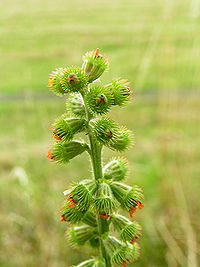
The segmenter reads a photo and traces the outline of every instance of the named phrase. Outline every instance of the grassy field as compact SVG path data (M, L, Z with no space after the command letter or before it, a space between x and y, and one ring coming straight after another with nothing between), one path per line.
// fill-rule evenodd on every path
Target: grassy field
M99 1L101 0L69 1L6 0L1 2L0 17L0 66L1 70L0 97L0 207L0 267L67 267L89 257L92 253L88 248L72 249L68 246L64 236L66 225L59 222L58 214L59 206L63 199L62 192L70 182L91 176L90 169L84 155L78 157L68 165L61 167L51 163L46 158L46 152L52 139L49 129L54 118L64 112L65 99L51 97L46 87L48 73L56 67L81 64L80 56L86 51L99 46L110 58L110 70L103 77L106 83L112 77L122 76L132 81L136 96L134 102L119 110L113 108L112 117L133 130L136 136L136 147L126 153L130 163L129 185L135 183L143 187L145 192L145 208L136 215L143 227L143 236L140 242L142 249L141 260L131 266L150 267L181 266L197 267L199 263L200 228L199 224L200 214L199 190L200 186L200 141L198 137L200 132L200 118L199 114L200 98L199 90L200 80L198 71L200 66L200 41L199 28L200 2L196 0L159 1L133 0ZM104 163L115 153L104 150Z

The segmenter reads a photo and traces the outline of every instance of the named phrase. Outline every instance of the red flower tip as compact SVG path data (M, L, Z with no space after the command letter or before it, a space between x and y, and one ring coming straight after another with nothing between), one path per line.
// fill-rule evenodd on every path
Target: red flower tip
M133 244L137 241L138 237L134 237L132 241L131 240L130 244Z
M54 159L55 157L50 149L47 154L47 157L50 159Z
M98 47L95 51L95 56L97 56L98 57L100 53L100 51Z
M144 203L143 205L140 201L137 201L137 207L138 209L142 209L144 207Z
M122 267L126 267L127 263L128 264L130 263L128 261L124 261L121 266Z
M99 212L99 216L104 219L108 219L110 216L111 215L100 213Z
M133 218L135 217L136 207L136 206L132 207L131 207L129 211L130 217Z
M70 205L69 203L67 207L71 208L72 207L76 206L76 203L75 203L73 198L71 197L70 197L66 200L70 202Z
M65 79L67 80L72 81L76 80L72 77L68 77L68 78Z
M62 222L66 221L65 216L63 213L60 217L60 221Z
M56 140L61 141L62 139L59 135L54 132L53 131L53 136Z

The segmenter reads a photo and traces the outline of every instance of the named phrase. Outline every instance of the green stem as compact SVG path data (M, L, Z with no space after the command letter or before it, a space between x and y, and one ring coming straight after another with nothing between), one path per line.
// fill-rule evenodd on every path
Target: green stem
M96 141L90 128L91 127L88 127L89 132L88 133L90 144L90 156L91 158L94 175L95 180L98 181L98 180L103 178L102 169L102 146ZM110 267L112 266L111 264L110 257L107 251L106 250L103 239L103 234L105 233L104 228L105 230L105 221L106 220L102 219L97 215L98 228L99 232L100 240L100 244L101 254L104 259L105 259L106 267ZM92 117L92 115L89 111L87 107L87 105L83 95L82 94L84 102L85 103L86 115L88 123L88 125Z

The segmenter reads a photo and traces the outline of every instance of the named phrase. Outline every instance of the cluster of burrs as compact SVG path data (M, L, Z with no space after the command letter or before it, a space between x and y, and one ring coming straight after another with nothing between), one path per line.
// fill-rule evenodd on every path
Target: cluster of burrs
M137 186L129 186L121 182L127 177L128 169L127 161L123 158L119 157L114 158L102 168L101 161L102 156L101 152L104 145L113 150L122 152L129 148L133 143L133 136L131 132L124 127L118 125L115 121L104 115L114 106L122 106L129 101L131 94L128 81L123 79L115 79L106 85L102 84L99 78L108 67L108 63L106 58L100 54L99 49L88 52L83 56L83 64L81 68L77 67L59 68L54 71L50 74L48 84L50 89L56 94L61 96L70 93L66 105L66 112L53 123L52 129L55 143L48 152L48 157L52 160L59 163L67 163L73 158L85 152L89 154L93 166L94 178L83 180L78 183L72 184L68 189L64 191L65 200L61 209L61 215L60 220L68 223L67 237L72 246L78 246L87 245L100 249L101 253L99 257L94 257L75 266L80 267L94 267L124 266L138 259L140 249L137 241L141 234L141 227L138 223L119 214L120 209L128 212L132 219L135 215L136 210L143 208L143 193L141 188ZM89 143L79 139L74 141L74 136L80 133L84 133L89 139Z

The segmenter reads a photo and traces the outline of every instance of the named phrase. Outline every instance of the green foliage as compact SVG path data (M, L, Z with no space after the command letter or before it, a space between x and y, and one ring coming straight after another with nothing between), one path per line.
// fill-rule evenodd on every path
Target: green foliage
M130 216L134 218L135 210L143 208L143 191L137 186L130 187L120 182L126 178L128 170L127 161L122 158L115 158L111 161L102 169L101 149L105 146L116 151L122 152L130 147L133 142L133 136L131 132L108 117L100 117L100 115L107 113L113 105L122 106L130 99L130 91L129 84L126 80L120 79L113 80L107 86L99 85L89 85L94 81L99 78L107 68L108 64L106 59L100 53L98 48L94 51L88 52L83 58L84 62L82 68L66 68L51 74L50 84L53 91L57 93L71 93L67 101L67 113L58 118L53 125L53 132L56 142L50 151L48 157L53 160L59 163L66 163L86 150L91 158L95 180L87 179L73 185L63 192L66 198L61 209L61 215L60 220L64 222L68 222L70 226L67 232L68 241L73 246L81 246L87 244L95 248L99 248L101 251L102 258L93 258L82 263L76 266L100 266L110 267L113 265L125 265L135 261L139 255L139 247L136 240L141 236L141 227L137 222L133 222L117 213L119 207L129 211ZM89 144L73 140L74 136L81 132L85 132L89 137ZM119 239L110 236L110 228L111 224L118 233Z

